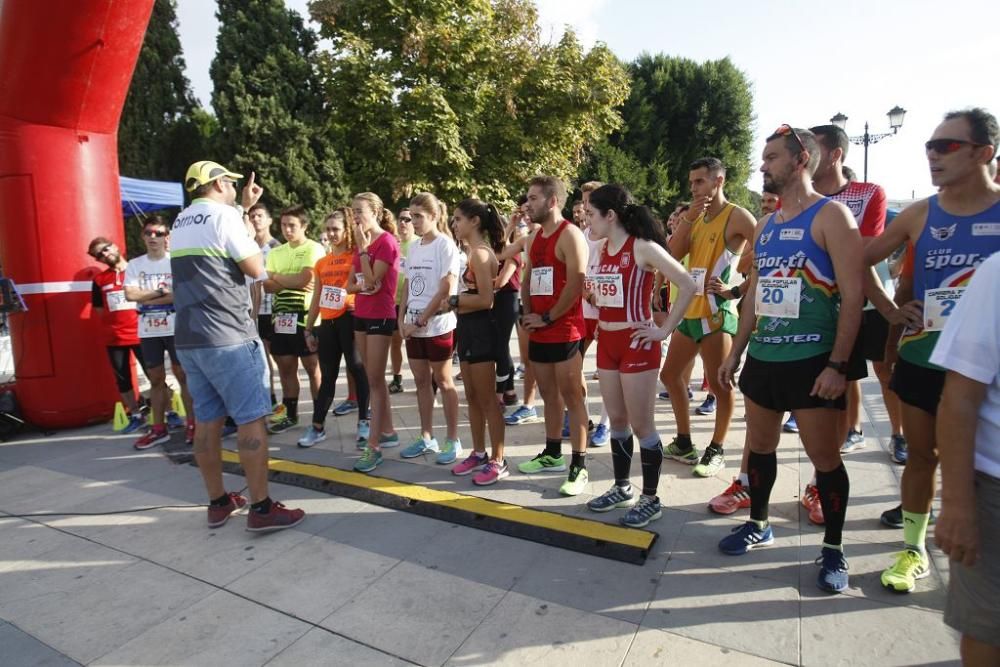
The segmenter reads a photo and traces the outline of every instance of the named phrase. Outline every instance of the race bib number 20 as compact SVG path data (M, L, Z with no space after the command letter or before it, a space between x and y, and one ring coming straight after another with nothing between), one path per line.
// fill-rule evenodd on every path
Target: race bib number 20
M783 278L759 277L757 284L755 302L756 311L757 315L787 319L798 319L801 293L801 278L797 277Z

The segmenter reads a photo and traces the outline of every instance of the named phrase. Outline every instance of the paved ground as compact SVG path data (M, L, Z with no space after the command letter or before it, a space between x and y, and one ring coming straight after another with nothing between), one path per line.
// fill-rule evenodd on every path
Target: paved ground
M900 468L887 462L888 427L874 381L867 381L865 391L867 448L848 456L853 495L844 539L852 573L849 593L830 598L814 586L821 530L808 524L797 498L812 471L794 436L783 436L779 454L779 478L771 500L776 544L736 559L719 554L715 543L743 517L720 518L707 512L706 501L725 487L736 470L743 431L741 403L729 439L730 467L715 480L692 479L689 467L673 462L664 464L661 496L668 510L652 527L660 534L653 556L641 568L291 487L274 487L272 496L305 508L311 515L299 528L263 537L245 533L241 515L219 530L205 529L203 507L93 516L13 518L8 515L57 511L106 512L146 506L197 504L205 501L197 469L171 465L157 452L135 453L129 437L111 435L107 425L46 435L26 434L0 448L0 665L321 665L427 665L536 664L553 665L748 664L956 664L958 639L941 621L948 562L935 552L933 572L911 596L892 595L881 588L877 577L899 547L900 532L879 527L878 514L896 503ZM515 473L495 487L480 490L430 461L403 462L393 450L379 475L615 522L618 515L593 517L581 504L611 484L610 453L605 448L590 451L591 495L570 500L557 496L561 475L526 477ZM329 418L327 441L307 452L294 447L298 432L274 437L273 455L349 467L354 461L353 417ZM508 457L516 463L534 455L543 441L541 424L508 428ZM406 393L393 397L396 426L406 443L418 426L411 380ZM696 444L707 445L713 418L693 417ZM656 416L666 440L674 431L670 407L661 401ZM242 488L242 478L232 477L229 488Z

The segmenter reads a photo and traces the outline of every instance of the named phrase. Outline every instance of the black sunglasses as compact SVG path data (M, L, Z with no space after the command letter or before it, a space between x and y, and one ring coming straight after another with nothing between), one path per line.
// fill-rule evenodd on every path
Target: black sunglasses
M974 147L981 147L985 145L965 140L943 138L945 139L933 139L925 142L925 147L926 151L934 151L939 154L949 154L955 152L965 145L970 145Z
M407 223L412 222L412 218L408 216L404 217L402 215L399 219L400 222L405 222Z
M144 236L152 238L163 238L170 234L166 231L151 230L147 230L143 232Z

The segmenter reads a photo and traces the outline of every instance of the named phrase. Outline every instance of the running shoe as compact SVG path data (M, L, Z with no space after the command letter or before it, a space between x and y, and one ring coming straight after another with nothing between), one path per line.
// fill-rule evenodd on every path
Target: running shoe
M146 419L140 414L132 414L129 418L128 424L119 432L123 434L131 434L143 428L146 424Z
M727 515L732 514L741 509L749 509L751 504L749 493L747 488L742 485L739 478L735 478L730 486L720 494L710 500L708 505L710 510L716 514Z
M279 403L272 407L272 413L269 419L269 423L279 423L287 417L287 407L283 403Z
M166 413L166 421L167 425L170 430L178 430L186 427L186 421L176 412L172 410Z
M327 436L324 430L316 430L314 426L310 425L306 429L305 433L297 440L297 445L302 448L309 448L326 439Z
M789 417L783 425L782 430L787 433L792 433L796 434L799 433L799 428L796 420L793 415L789 415Z
M368 440L370 436L370 420L363 419L358 421L357 426L356 446L360 449L367 445Z
M564 411L564 416L562 429L561 436L564 440L570 437L570 432L569 419L568 412Z
M518 469L521 473L528 474L534 474L546 471L551 472L562 472L566 470L565 458L561 455L557 457L549 456L544 451L529 461L518 464Z
M850 429L846 439L841 448L841 454L845 454L866 447L865 439L862 433L852 429Z
M801 499L801 503L806 510L809 522L815 525L821 526L825 524L825 520L818 490L816 486L808 483L803 492Z
M516 368L514 373L515 379L523 379L525 375L525 367L522 365L518 365Z
M642 495L636 504L626 512L624 516L620 519L620 523L628 527L637 528L641 528L649 524L650 522L662 518L662 513L661 504L658 498Z
M904 522L903 523L902 509L901 504L891 509L885 511L881 514L880 519L881 524L891 528L903 528Z
M929 576L930 570L929 561L926 555L911 549L906 549L896 555L896 561L891 567L882 572L880 579L883 586L890 590L901 593L910 593L916 588L916 580Z
M690 450L684 451L678 448L676 437L664 450L664 456L693 466L699 463L699 457L696 448L692 446Z
M195 424L192 422L187 422L185 429L185 436L184 441L186 445L193 445L195 437Z
M504 418L505 424L509 426L519 425L537 421L538 419L536 408L522 405L513 412Z
M589 474L586 468L571 465L567 480L560 486L559 493L566 496L575 496L583 493L589 480Z
M339 404L334 408L333 413L336 416L342 416L358 410L358 403L353 400L345 400Z
M488 458L485 452L480 455L473 451L469 456L452 468L452 474L459 476L464 476L482 469L488 462Z
M447 465L454 463L461 454L463 450L461 442L458 438L454 439L446 438L444 446L440 451L436 459L436 464Z
M439 444L436 439L432 438L428 440L422 436L400 451L400 458L415 458L430 452L436 453L440 452Z
M395 394L403 392L403 388L401 383L401 379L393 379L388 385L388 390L390 394Z
M589 446L594 447L600 447L605 446L609 443L610 439L609 429L607 425L599 423L595 428L589 439Z
M155 427L135 441L134 446L135 449L141 451L149 449L155 446L169 442L171 437L166 428L161 425L162 431Z
M706 477L713 477L725 467L725 459L723 449L711 443L705 450L699 462L694 467L692 472L694 476Z
M230 491L227 495L229 501L227 505L219 506L209 505L207 512L209 528L218 528L225 524L228 520L231 514L246 506L247 502L246 498L238 493Z
M664 391L659 392L658 396L659 400L670 401L670 396L668 391L664 390ZM688 388L687 392L689 401L693 399L693 392Z
M266 513L257 512L251 509L248 513L246 530L252 532L272 532L293 527L301 523L305 517L305 512L300 509L288 509L281 502L273 501L270 510Z
M600 496L591 500L587 504L587 508L592 511L602 513L621 508L630 508L634 506L638 500L631 485L625 487L621 487L615 484L610 489Z
M907 462L908 454L908 443L902 435L893 435L891 438L891 445L892 449L891 456L891 460L895 463L903 465Z
M287 416L279 422L272 422L268 428L269 432L273 434L278 434L296 427L298 424L298 419L293 419Z
M367 447L353 467L354 471L366 473L372 471L383 462L383 457L381 451Z
M848 572L848 563L841 550L823 546L820 556L814 562L821 567L817 580L817 586L825 592L838 593L847 589L849 581Z
M715 412L717 405L716 397L712 394L708 394L706 398L702 404L696 408L696 413L700 415L708 415Z
M485 464L479 473L472 478L473 483L479 486L491 485L504 478L509 477L509 470L505 461L499 461L491 460Z
M754 548L771 545L774 541L772 529L769 524L762 528L758 527L757 523L753 521L747 521L742 525L732 529L731 534L719 541L719 550L728 555L744 555Z

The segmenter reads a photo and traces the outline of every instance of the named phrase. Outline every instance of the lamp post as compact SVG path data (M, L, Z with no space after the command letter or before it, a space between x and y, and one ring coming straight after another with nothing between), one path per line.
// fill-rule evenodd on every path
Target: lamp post
M849 140L853 143L864 147L864 182L868 180L868 146L874 144L885 138L895 135L902 125L906 110L897 105L887 113L892 132L870 134L867 120L864 126L864 134L859 136L850 136ZM846 129L848 117L839 112L829 120L834 125L842 129Z

